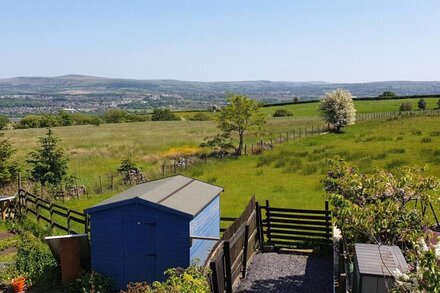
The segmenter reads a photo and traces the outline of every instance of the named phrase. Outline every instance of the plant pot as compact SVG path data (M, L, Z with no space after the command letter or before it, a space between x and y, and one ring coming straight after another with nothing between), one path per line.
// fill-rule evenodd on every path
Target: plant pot
M24 292L25 285L26 279L27 278L21 277L17 277L19 278L14 278L11 283L13 290L18 293L19 292Z

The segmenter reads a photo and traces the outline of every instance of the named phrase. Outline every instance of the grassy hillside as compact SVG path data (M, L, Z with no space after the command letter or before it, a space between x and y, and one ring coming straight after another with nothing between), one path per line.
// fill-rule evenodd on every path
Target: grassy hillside
M144 171L160 167L159 160L176 157L202 151L199 146L204 138L217 133L215 121L167 121L165 122L147 122L112 124L104 124L100 126L82 126L60 127L54 128L54 132L62 141L61 145L70 157L70 173L75 174L79 177L79 183L87 185L97 182L99 175L104 175L115 172L121 160L130 154ZM248 137L247 143L255 142L261 138L275 137L279 134L295 128L323 123L316 117L305 117L301 118L271 119L270 118L263 132ZM18 151L16 156L23 161L31 150L38 146L38 137L43 136L47 130L44 129L7 130L4 135L9 138Z
M383 112L390 112L399 111L399 107L401 103L408 102L412 104L413 110L418 110L417 105L418 99L392 99L388 100L369 100L355 101L355 107L358 113ZM276 106L262 108L263 112L271 116L277 109L286 109L290 111L297 117L301 117L318 115L317 108L318 110L318 102L314 103L292 104L288 105ZM427 109L434 109L439 106L437 104L439 98L424 98L427 103Z
M337 155L360 167L364 171L370 171L377 167L389 169L395 169L402 166L429 166L428 173L433 175L440 176L440 125L438 117L417 117L384 122L366 122L347 128L345 133L322 135L284 144L271 152L267 152L259 156L251 156L225 162L215 162L192 169L187 174L221 186L226 188L221 201L222 214L226 216L236 216L252 194L256 194L258 200L270 199L272 205L286 206L300 208L323 208L324 193L320 181L324 178L328 167L323 163L323 159L333 157Z

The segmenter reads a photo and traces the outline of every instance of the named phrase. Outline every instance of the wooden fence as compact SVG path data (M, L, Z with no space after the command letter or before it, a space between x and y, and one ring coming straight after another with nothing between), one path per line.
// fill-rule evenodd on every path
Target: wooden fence
M330 213L328 202L326 201L324 210L311 210L271 207L268 200L265 206L259 206L257 202L259 228L260 244L264 244L278 246L312 247L316 245L321 247L329 245L332 240L332 232L331 211Z
M22 189L20 189L17 196L16 209L17 214L26 215L33 214L36 218L37 222L43 221L50 224L51 228L57 228L71 234L88 233L89 229L89 223L87 215L81 212L75 211L51 202L40 197L34 195Z
M436 110L434 110L406 111L383 112L361 113L356 114L356 120L360 122L362 121L381 120L388 119L392 119L401 117L405 117L428 116L440 116L440 109Z
M252 197L242 214L225 230L221 238L217 243L205 263L205 267L211 268L210 282L214 293L222 293L224 292L231 293L233 286L241 277L245 277L247 265L255 254L256 250L258 235L255 197Z

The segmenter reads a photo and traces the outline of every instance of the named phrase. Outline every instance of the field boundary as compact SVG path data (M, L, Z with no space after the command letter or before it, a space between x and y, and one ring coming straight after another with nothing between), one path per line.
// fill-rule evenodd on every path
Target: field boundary
M54 203L32 194L22 189L20 189L17 194L17 201L16 212L20 215L28 216L30 213L36 217L37 222L43 221L50 225L51 229L56 228L71 234L78 234L83 233L87 234L89 231L89 220L87 215L81 212L75 211ZM80 230L76 228L83 228Z

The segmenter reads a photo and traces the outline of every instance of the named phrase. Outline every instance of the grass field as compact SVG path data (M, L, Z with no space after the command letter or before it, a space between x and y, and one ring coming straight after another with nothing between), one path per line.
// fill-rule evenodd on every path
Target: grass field
M202 151L199 146L204 138L217 133L215 121L167 121L165 122L146 122L111 124L104 124L100 126L81 126L59 127L53 129L55 134L61 139L61 145L70 157L70 173L75 174L79 177L79 183L86 185L97 182L99 176L115 172L121 160L129 155L138 163L142 170L147 171L153 168L161 168L159 163L165 156L170 158ZM305 117L303 118L292 118L270 119L262 133L251 136L247 139L248 143L255 142L261 138L275 137L279 134L295 128L312 125L323 124L318 117ZM38 138L46 133L46 129L5 130L5 137L9 138L17 150L16 156L20 159L24 160L30 151L38 146Z
M354 164L364 171L370 171L377 167L388 169L394 169L404 166L429 166L428 173L440 177L440 128L439 117L416 117L384 122L366 122L347 128L344 134L331 134L308 138L295 142L283 144L275 150L259 156L251 156L224 162L215 162L197 167L187 172L187 174L226 188L221 200L222 216L237 216L251 195L255 194L258 200L270 199L272 205L300 208L324 208L324 194L320 181L324 178L328 167L323 163L323 159L339 156Z
M399 107L401 103L409 102L412 106L413 111L418 109L417 105L418 99L391 99L389 100L369 100L355 101L355 107L358 113L385 112L390 112L399 111ZM277 109L286 109L292 112L295 117L301 117L318 115L317 111L318 107L318 102L314 103L294 104L287 105L267 107L261 110L268 115L272 115ZM434 109L438 107L437 102L440 98L424 98L427 103L427 109Z
M287 143L261 156L248 156L235 160L217 161L191 168L187 174L224 187L225 191L222 201L222 214L233 216L237 214L252 194L256 194L259 200L270 199L273 204L309 208L322 208L324 198L320 181L324 176L326 169L321 160L338 154L366 170L376 167L394 168L405 165L432 164L430 173L440 176L440 142L439 138L440 126L438 117L417 117L384 122L364 122L352 127L347 128L345 133L340 135L328 134ZM113 124L106 124L99 126L76 126L55 128L54 132L62 141L62 145L71 159L69 172L79 177L78 183L88 186L97 184L99 176L105 176L115 172L122 158L131 155L145 173L159 170L162 162L168 158L200 151L199 145L203 138L216 133L215 121L172 121L168 122L148 122ZM280 133L323 123L316 115L317 103L288 105L280 107L291 109L296 116L287 118L269 118L264 131L247 139L247 143L252 143L261 138L277 137ZM37 146L37 138L45 133L45 129L6 130L5 134L18 150L16 156L24 161L29 151ZM406 100L388 100L384 101L357 101L358 112L392 111ZM66 205L78 210L88 207L118 191L99 195L92 194L79 200L66 201ZM438 99L427 99L429 108L433 108ZM279 107L262 108L269 115ZM415 104L418 100L410 100Z

